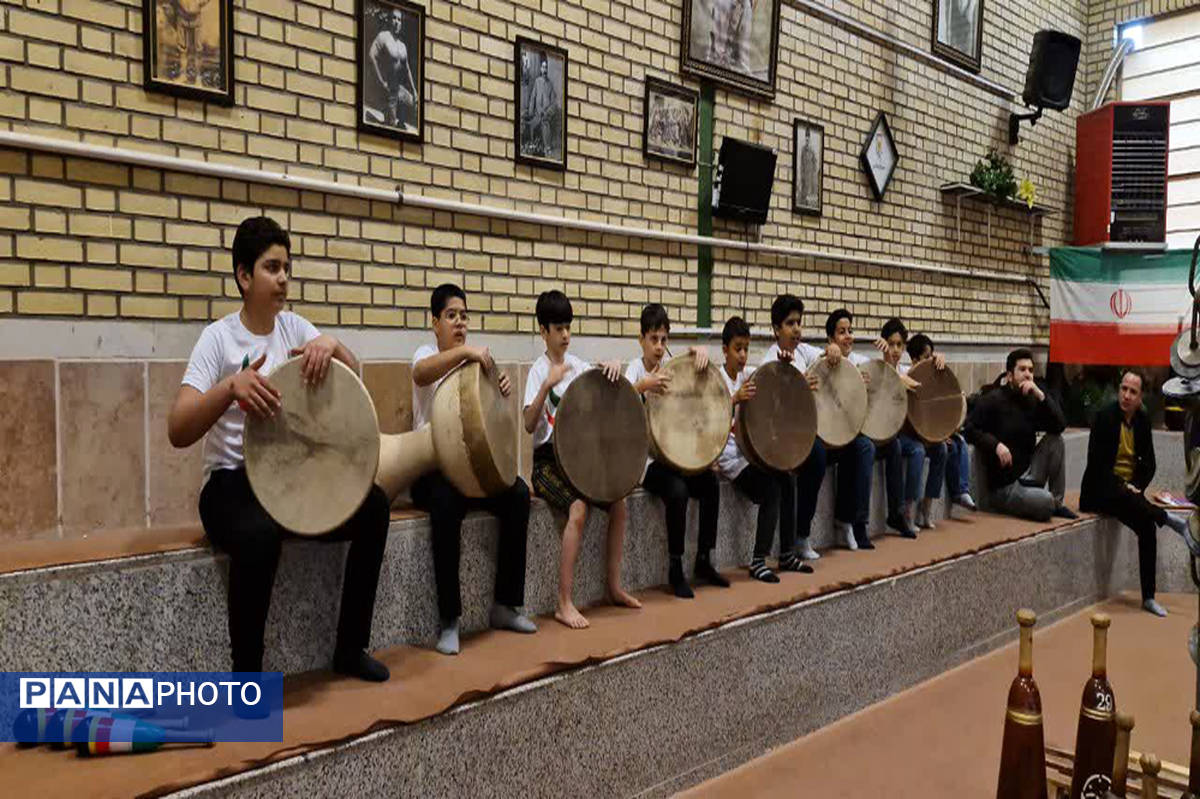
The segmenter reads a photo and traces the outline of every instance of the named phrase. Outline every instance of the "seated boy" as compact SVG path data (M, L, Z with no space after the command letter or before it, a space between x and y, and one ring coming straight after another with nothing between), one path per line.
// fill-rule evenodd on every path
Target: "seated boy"
M777 475L750 464L744 456L731 429L724 449L717 462L719 474L732 482L735 488L758 506L757 529L753 554L749 567L750 577L768 583L778 583L780 578L766 565L766 557L770 554L779 515L780 489ZM727 321L722 332L722 347L724 362L721 373L732 396L736 415L737 406L755 396L755 383L746 371L750 339L750 326L740 317L734 316ZM812 567L804 563L794 551L794 526L789 529L780 528L779 567L781 571L799 571L812 573Z
M719 486L716 473L710 470L696 475L686 476L657 460L650 459L642 483L643 487L663 500L666 507L666 522L668 535L669 581L674 594L681 598L693 598L694 594L683 572L682 561L684 549L687 504L689 496L699 500L699 534L694 576L717 586L728 587L729 583L712 565L711 553L716 541L719 507ZM640 320L642 356L630 362L624 375L640 393L666 393L670 378L659 370L666 350L670 324L666 310L661 304L651 303L643 309ZM693 347L688 350L694 359L697 369L705 369L708 363L707 353L703 348Z
M562 534L562 546L559 563L559 591L555 618L569 628L582 629L590 624L574 605L572 595L575 564L588 511L588 503L576 493L557 465L552 438L558 404L572 381L589 368L589 364L568 352L573 311L569 300L561 291L553 290L540 294L535 309L540 332L546 351L533 363L526 382L523 411L524 430L533 435L534 456L532 479L534 491L554 509L568 515ZM607 596L614 605L640 609L641 603L621 587L621 569L627 517L626 502L622 499L608 506L607 553ZM601 365L607 377L615 381L620 375L620 363L614 361Z
M943 443L926 447L932 462L933 453L940 447L944 447L946 451L943 461L949 501L972 511L976 509L976 504L970 494L969 479L969 453L967 445L960 431ZM944 357L935 351L933 342L927 334L919 333L910 338L906 346L913 367L924 360L934 359L936 368L944 368L945 362ZM928 495L936 499L940 494L940 485L931 489L927 482L926 490ZM933 480L932 467L928 480ZM907 367L903 370L907 375Z
M477 499L464 497L440 472L433 471L416 480L411 490L414 505L430 513L432 546L440 623L437 651L449 655L459 654L459 618L461 614L460 576L461 524L470 509L483 509L496 516L500 522L494 602L489 617L491 627L525 633L537 632L534 623L519 610L524 601L527 532L530 504L529 489L520 477L500 495ZM430 421L436 387L447 374L464 361L476 361L489 371L496 368L489 350L466 345L468 316L465 291L449 282L433 289L430 308L436 345L424 344L415 352L412 361L414 431ZM506 375L499 375L500 391L507 397L512 389Z
M268 515L251 490L244 465L243 430L247 413L269 418L281 409L281 395L260 372L269 372L294 355L302 355L304 379L317 384L325 379L333 357L357 371L356 357L332 336L322 335L303 317L284 310L290 273L290 237L272 218L256 217L242 221L232 243L233 269L243 307L206 327L195 345L168 419L168 438L175 447L186 448L204 436L205 482L199 499L199 514L211 545L229 555L228 620L234 672L261 672L264 652L263 638L282 540L290 534ZM351 542L345 568L333 665L335 671L375 682L389 679L388 667L366 654L380 569L389 526L389 504L381 489L373 486L357 512L341 527L315 540Z

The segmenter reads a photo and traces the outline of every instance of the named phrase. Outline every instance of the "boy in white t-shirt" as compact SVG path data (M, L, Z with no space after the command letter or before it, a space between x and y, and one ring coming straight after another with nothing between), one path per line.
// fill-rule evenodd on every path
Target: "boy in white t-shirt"
M534 492L555 510L568 515L563 530L559 566L559 589L555 618L568 627L581 630L590 624L574 605L572 595L575 564L589 505L572 487L557 465L552 439L558 404L572 381L590 368L589 364L568 352L573 311L569 299L559 290L550 290L539 295L535 308L539 329L547 350L532 365L526 382L523 409L524 429L533 436L533 457L532 480ZM642 604L622 588L620 577L627 517L626 502L622 499L604 508L608 512L606 573L608 598L613 604L636 609ZM600 366L609 379L614 381L621 375L619 362L608 362Z
M741 493L758 506L756 538L748 573L755 579L769 583L779 583L779 578L766 564L766 558L770 553L779 516L781 494L778 475L748 462L741 450L731 427L725 447L717 461L718 471ZM750 328L744 319L735 315L727 321L722 332L722 348L724 363L720 371L733 400L735 419L740 405L754 397L756 389L754 379L746 370L750 340ZM810 573L814 570L794 552L794 527L780 529L779 567L781 571L796 571Z
M494 600L489 617L491 627L525 633L536 633L536 625L519 609L524 603L527 531L530 505L529 489L520 477L503 493L479 499L465 497L437 470L421 476L410 488L414 505L429 512L440 627L437 651L455 656L459 651L461 525L469 509L484 509L500 520ZM437 386L446 375L464 361L478 361L486 371L497 368L487 347L471 347L466 344L468 316L465 291L450 283L439 285L431 294L432 327L437 345L421 345L412 358L413 403L413 430L418 429L431 420L432 404ZM501 374L498 381L502 395L507 396L512 392L508 376Z
M243 220L232 243L234 275L244 303L241 309L207 326L195 346L168 419L168 438L175 447L188 447L205 435L205 481L198 506L205 532L213 546L229 555L228 618L234 671L262 671L264 632L282 540L289 534L268 515L251 490L243 459L243 427L247 412L269 417L281 410L281 395L259 371L268 373L293 355L302 355L304 379L317 384L325 379L333 357L357 371L356 357L332 336L322 335L304 318L284 310L290 271L290 237L278 224L265 216ZM315 540L351 542L345 568L333 666L336 671L372 681L388 680L388 667L367 655L375 597L389 523L389 503L380 488L374 486L353 517L336 530Z
M669 561L669 580L673 593L679 598L694 598L694 594L684 574L682 563L684 548L687 503L690 496L699 502L699 531L694 576L716 586L728 588L729 582L715 568L711 561L711 551L716 543L719 509L719 485L715 471L710 470L694 475L685 475L655 459L650 459L642 483L646 490L662 499L665 503ZM624 375L643 396L647 393L664 393L669 391L669 377L658 370L664 361L670 324L666 310L661 304L651 303L643 309L640 320L642 356L630 362ZM708 367L708 356L705 348L691 347L689 351L699 371Z

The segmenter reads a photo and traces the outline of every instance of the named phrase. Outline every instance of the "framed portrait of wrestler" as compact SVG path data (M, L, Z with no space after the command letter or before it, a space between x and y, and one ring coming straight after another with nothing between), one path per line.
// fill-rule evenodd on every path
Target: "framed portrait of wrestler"
M712 79L742 93L765 98L773 98L775 90L781 0L683 0L683 18L681 51L682 71L695 77Z
M643 129L643 152L646 157L656 158L690 167L695 165L696 154L698 103L699 93L695 90L653 78L647 76L645 86Z
M425 12L423 7L406 0L357 0L358 34L358 54L357 109L359 130L388 137L419 142L423 140L423 94L425 27Z
M935 54L970 71L978 73L981 67L982 33L984 19L983 0L933 0L933 20L932 47Z
M232 105L234 97L232 0L143 0L143 81L145 90L223 105Z
M798 118L793 120L793 169L792 182L793 212L818 216L822 213L823 160L824 151L823 142L824 131L821 125Z
M565 170L567 161L567 125L568 55L566 50L523 37L517 37L514 49L514 156L516 162L550 169Z

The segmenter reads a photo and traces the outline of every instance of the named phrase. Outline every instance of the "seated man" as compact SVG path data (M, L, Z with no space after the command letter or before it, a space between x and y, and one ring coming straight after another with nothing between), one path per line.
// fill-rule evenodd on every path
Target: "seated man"
M1167 526L1183 536L1194 556L1200 554L1200 547L1188 533L1186 520L1172 516L1146 499L1144 492L1155 474L1156 466L1153 438L1148 414L1142 408L1143 375L1130 368L1123 373L1118 400L1097 412L1089 437L1087 464L1082 482L1080 504L1081 509L1113 516L1123 524L1133 530L1138 540L1139 571L1143 609L1162 618L1168 612L1155 600L1156 536L1158 526Z
M967 440L981 452L986 468L990 503L995 511L1038 521L1048 521L1053 515L1073 520L1078 515L1062 504L1065 491L1065 454L1061 434L1065 427L1065 417L1055 401L1036 385L1033 375L1033 355L1027 348L1011 351L1006 359L1005 383L982 395L968 417L964 431ZM1036 432L1046 432L1040 442L1036 441Z

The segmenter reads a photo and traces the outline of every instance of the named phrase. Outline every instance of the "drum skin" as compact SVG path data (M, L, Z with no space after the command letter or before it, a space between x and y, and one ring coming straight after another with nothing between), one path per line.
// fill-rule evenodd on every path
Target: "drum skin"
M909 392L907 422L916 436L926 443L932 444L944 441L960 429L966 417L966 400L957 378L949 368L937 370L932 360L926 360L912 367L907 375L920 385Z
M326 377L318 386L305 386L301 373L301 355L282 363L267 379L281 394L281 409L274 417L266 419L248 413L244 430L244 454L248 479L256 497L270 516L284 528L299 535L318 535L336 529L356 512L370 490L379 463L380 441L376 411L366 388L350 368L334 359Z
M465 496L477 498L499 494L511 487L517 479L516 449L518 439L515 413L499 388L499 368L487 372L476 362L468 362L452 371L438 386L431 412L433 443L439 467L446 478Z
M867 384L868 404L867 416L861 432L878 445L886 444L900 432L906 420L908 405L907 390L896 369L881 359L870 361L864 368L870 379Z
M555 456L560 469L575 491L592 503L605 506L624 498L638 485L645 469L649 448L648 430L644 406L640 396L629 381L622 377L613 383L598 369L590 369L572 381L563 396L556 413L553 440Z
M821 358L810 367L809 374L815 374L819 382L816 394L818 436L828 448L839 448L852 442L861 431L867 415L867 388L859 370L844 357L833 368L825 358Z
M671 378L665 394L647 394L646 400L651 452L656 459L685 474L697 474L710 468L720 455L727 441L731 414L731 397L717 366L711 363L702 371L697 371L693 357L675 358L659 368Z
M773 361L757 369L752 376L756 387L756 395L739 406L735 435L738 445L747 460L762 468L778 471L790 471L801 465L810 453L817 435L817 411L814 393L810 389L805 375L789 364Z

